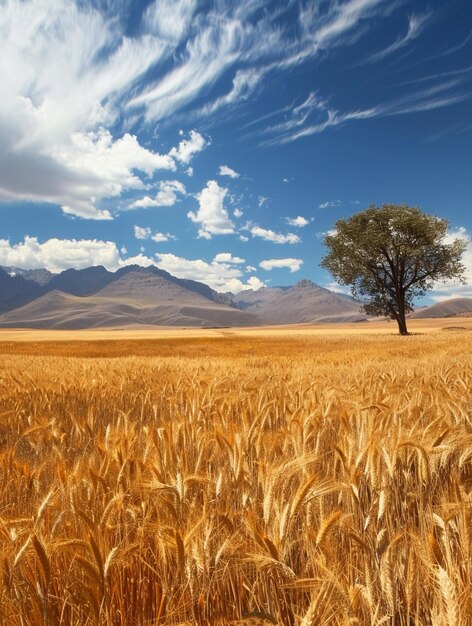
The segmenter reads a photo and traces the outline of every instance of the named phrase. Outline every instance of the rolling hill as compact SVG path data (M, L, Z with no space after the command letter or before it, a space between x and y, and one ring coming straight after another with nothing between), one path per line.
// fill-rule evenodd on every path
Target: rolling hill
M451 298L434 304L412 314L411 315L411 319L432 318L443 318L471 314L472 312L472 298Z
M324 323L361 321L366 319L366 315L360 311L360 304L348 296L339 294L319 286L308 280L303 280L291 287L264 287L256 291L243 291L234 297L234 301L242 310L256 314L274 324L284 324L317 322Z
M220 327L229 326L249 326L260 325L264 321L255 315L213 300L189 288L153 272L141 271L141 269L123 272L99 290L90 295L80 296L57 289L49 291L25 305L0 315L0 327L15 327L69 329L148 325Z
M69 329L152 325L217 327L234 326L255 326L265 324L285 324L355 322L366 320L367 316L360 309L360 304L350 297L319 286L308 280L303 280L290 287L264 287L256 291L248 290L235 295L218 293L202 282L178 278L154 266L146 268L134 265L111 272L100 265L79 270L71 269L54 275L46 270L19 270L15 268L0 268L0 327L60 328ZM421 309L412 314L411 318L438 318L472 314L472 298L454 298Z

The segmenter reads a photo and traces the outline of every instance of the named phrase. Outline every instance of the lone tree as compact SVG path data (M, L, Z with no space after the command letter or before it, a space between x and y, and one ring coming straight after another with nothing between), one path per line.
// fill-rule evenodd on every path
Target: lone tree
M416 207L386 204L381 207L373 206L346 219L337 221L334 232L325 236L324 242L330 252L322 259L321 266L330 271L340 284L351 286L352 296L367 300L362 308L369 315L386 316L397 321L400 334L407 335L406 313L411 312L414 298L423 296L437 280L456 279L463 280L464 267L460 260L467 244L462 238L447 242L447 220L426 214Z

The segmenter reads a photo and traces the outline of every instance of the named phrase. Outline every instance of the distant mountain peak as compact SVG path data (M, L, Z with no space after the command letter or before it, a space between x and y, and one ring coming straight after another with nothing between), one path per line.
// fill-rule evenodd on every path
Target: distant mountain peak
M302 279L294 285L293 284L293 289L314 289L312 288L320 289L320 287L310 280L306 279Z

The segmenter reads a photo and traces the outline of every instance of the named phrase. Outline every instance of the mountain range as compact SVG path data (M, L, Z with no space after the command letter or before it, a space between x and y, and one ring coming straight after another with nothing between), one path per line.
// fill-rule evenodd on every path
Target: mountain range
M355 322L366 320L366 316L360 309L360 304L352 298L319 286L308 280L303 280L290 287L264 287L256 291L246 290L236 295L218 293L202 282L178 278L156 267L143 267L131 265L112 273L100 265L80 270L69 269L55 275L44 269L28 270L12 267L0 267L0 327L54 328L70 329L153 325L215 327L238 326L258 326L268 324ZM447 301L419 311L411 317L444 317L472 311L472 299L462 298Z

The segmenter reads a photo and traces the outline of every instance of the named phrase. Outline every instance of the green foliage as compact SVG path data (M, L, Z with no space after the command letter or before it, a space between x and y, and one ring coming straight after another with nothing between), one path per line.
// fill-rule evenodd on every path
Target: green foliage
M467 244L462 238L448 242L447 233L448 221L422 212L419 208L402 205L387 204L380 207L372 206L346 220L338 220L335 225L335 233L325 236L325 244L329 250L320 265L330 271L340 284L351 286L352 296L367 300L363 307L368 315L387 316L398 321L400 334L407 334L405 314L411 312L414 299L422 296L433 287L435 281L454 279L463 280L464 267L461 258Z

